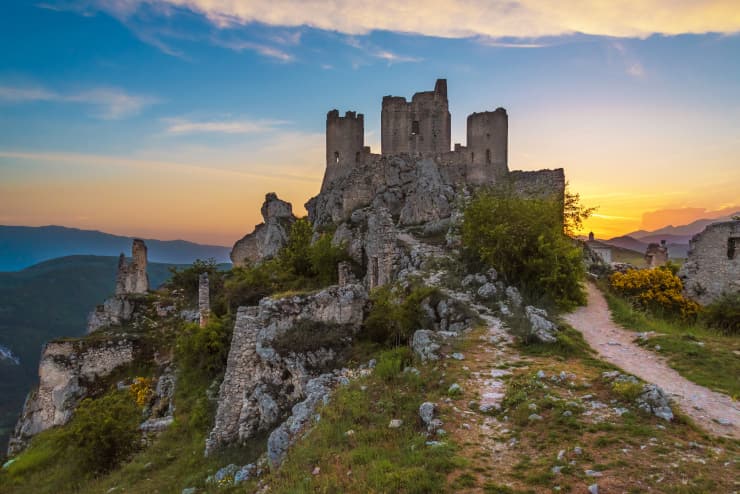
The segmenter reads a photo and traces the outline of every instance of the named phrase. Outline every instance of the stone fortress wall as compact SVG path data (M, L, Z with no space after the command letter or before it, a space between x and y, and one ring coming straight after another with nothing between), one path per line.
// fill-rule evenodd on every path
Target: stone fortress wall
M325 192L331 183L350 174L353 169L365 165L382 167L382 160L407 155L411 158L431 157L450 167L457 168L450 175L460 176L465 183L472 185L490 185L508 174L508 116L504 108L498 108L494 111L475 112L467 117L467 146L456 143L451 151L451 116L448 106L446 79L437 79L434 90L415 93L410 101L398 96L385 96L382 101L381 122L381 154L374 154L364 143L364 115L349 110L342 118L337 109L328 111L326 125L326 172L321 190Z

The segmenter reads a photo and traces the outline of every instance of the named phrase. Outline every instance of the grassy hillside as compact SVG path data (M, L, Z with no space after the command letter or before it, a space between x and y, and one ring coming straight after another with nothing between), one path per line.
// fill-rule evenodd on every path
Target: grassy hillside
M6 360L0 361L0 447L4 450L9 430L13 427L26 393L36 383L38 362L42 345L48 340L62 336L78 336L84 334L87 314L114 292L117 257L87 256L71 256L43 262L18 272L0 273L0 344L10 349L20 360L20 365L14 365ZM148 271L152 286L160 286L169 276L168 264L150 263Z

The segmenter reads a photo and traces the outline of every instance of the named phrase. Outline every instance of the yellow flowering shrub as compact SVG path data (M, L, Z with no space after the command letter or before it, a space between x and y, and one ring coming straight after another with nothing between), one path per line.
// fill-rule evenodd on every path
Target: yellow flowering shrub
M661 267L653 269L630 269L623 273L617 272L610 276L610 286L614 291L628 299L640 309L664 315L680 316L682 319L691 320L696 317L700 309L699 305L682 294L683 287L680 279L667 268Z
M129 389L129 390L138 406L143 407L149 404L153 395L154 378L136 377Z

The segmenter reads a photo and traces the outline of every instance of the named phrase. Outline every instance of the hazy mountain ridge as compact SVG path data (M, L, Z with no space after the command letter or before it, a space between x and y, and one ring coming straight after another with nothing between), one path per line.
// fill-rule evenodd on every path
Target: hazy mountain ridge
M28 227L22 226L0 226L0 271L17 271L47 260L74 255L117 256L122 252L129 253L132 237L115 235L93 230L84 230L59 226ZM196 259L214 258L218 263L229 263L229 247L199 244L182 240L167 241L151 239L145 239L149 250L148 255L150 261L175 264L190 264Z
M671 225L652 231L638 230L622 236L600 241L606 244L640 253L644 253L650 243L659 243L665 239L670 258L685 258L688 254L689 242L692 237L702 231L710 224L729 220L735 215L740 214L740 210L733 214L713 219L700 219L686 225L675 226Z

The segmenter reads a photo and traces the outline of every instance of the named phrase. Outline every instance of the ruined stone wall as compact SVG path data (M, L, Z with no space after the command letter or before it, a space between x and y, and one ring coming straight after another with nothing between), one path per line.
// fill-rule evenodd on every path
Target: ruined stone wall
M100 341L51 341L44 346L39 366L39 386L27 398L21 415L10 440L8 452L9 456L15 455L22 450L33 436L51 427L66 424L71 417L77 405L87 394L91 385L98 379L108 375L115 369L133 361L137 352L135 341L124 337L116 337Z
M344 175L354 167L361 163L364 153L364 116L350 111L346 112L344 117L340 117L338 110L333 110L327 113L326 128L326 170L322 186L322 190L326 189L328 185L338 177Z
M237 314L225 375L219 391L218 408L214 426L206 442L206 454L224 445L244 441L259 432L269 430L282 420L293 405L304 396L304 388L309 379L316 377L338 356L335 349L327 346L308 350L285 351L277 343L281 337L301 324L304 330L312 331L320 341L322 332L331 332L335 345L342 345L360 329L368 294L361 285L350 284L343 286L333 286L314 294L277 299L264 298L257 307L241 307ZM314 339L309 335L301 335L306 341Z
M467 175L469 183L473 185L489 184L497 177L505 176L508 172L508 117L505 109L499 108L492 112L473 113L467 117L467 157L461 161L466 163L468 170Z
M451 117L448 107L446 79L437 79L434 91L419 92L413 95L411 102L402 97L387 96L383 98L381 116L381 154L386 155L409 154L413 155L420 154L426 155L446 152L450 150L451 142Z
M134 238L132 246L132 257L131 262L128 262L122 253L119 258L115 295L138 294L146 293L149 289L149 281L147 271L147 248L143 240Z
M210 315L210 290L208 273L201 273L199 277L198 296L199 320L199 324L201 328L205 327L207 325Z
M708 225L702 233L696 235L691 239L688 257L677 275L683 280L685 294L703 304L708 304L715 300L724 292L734 293L740 291L740 219Z
M511 171L508 176L509 182L515 193L523 197L538 198L552 198L560 200L564 200L565 188L565 174L562 168L556 169L547 169L535 171Z

